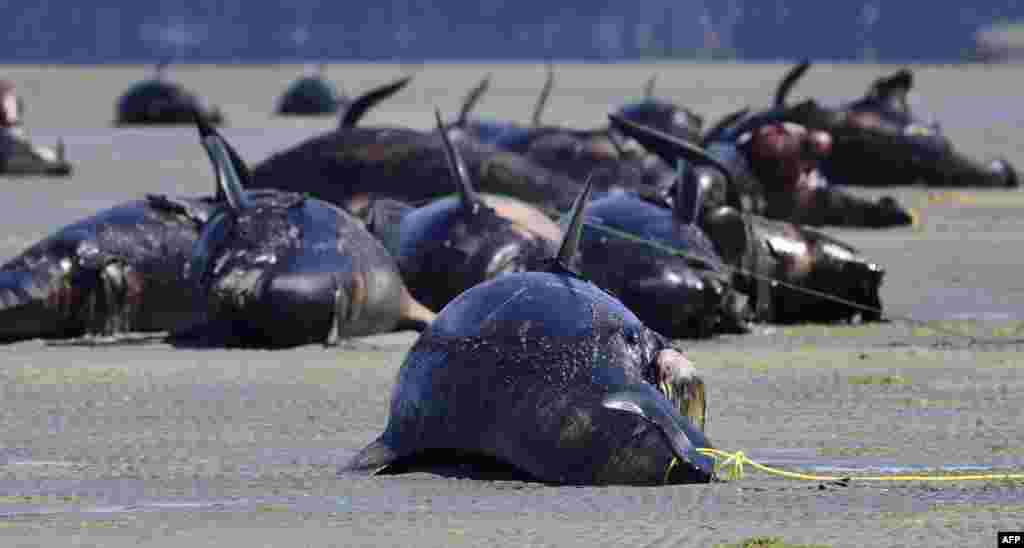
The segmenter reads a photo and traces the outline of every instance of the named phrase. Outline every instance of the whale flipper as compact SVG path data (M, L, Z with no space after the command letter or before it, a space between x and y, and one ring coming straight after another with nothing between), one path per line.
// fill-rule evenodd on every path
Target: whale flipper
M710 443L702 432L687 418L681 415L653 386L645 384L637 384L625 390L610 394L602 400L603 407L636 415L657 426L678 459L705 473L709 478L714 476L714 467L712 459L697 452L697 448L710 447Z
M396 462L403 456L390 446L380 437L365 447L346 464L338 470L338 474L361 473L372 475L383 471L390 465Z

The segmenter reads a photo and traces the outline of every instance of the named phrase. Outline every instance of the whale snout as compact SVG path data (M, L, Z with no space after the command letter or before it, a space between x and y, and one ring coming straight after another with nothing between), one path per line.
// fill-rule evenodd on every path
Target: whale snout
M878 201L875 208L872 212L874 218L869 221L874 226L907 226L912 225L915 221L915 217L912 211L904 207L900 204L891 196L883 196Z
M1005 159L1000 158L992 161L987 165L988 172L996 179L1002 183L993 185L1008 188L1017 188L1020 184L1016 169Z
M698 375L694 364L676 349L669 348L659 351L655 358L655 362L658 379L658 388L680 413L704 432L706 424L706 398L704 380Z
M70 315L69 311L81 301L81 292L72 286L65 286L47 276L41 276L34 272L26 270L1 270L0 275L0 343L7 343L39 337L45 337L59 334Z

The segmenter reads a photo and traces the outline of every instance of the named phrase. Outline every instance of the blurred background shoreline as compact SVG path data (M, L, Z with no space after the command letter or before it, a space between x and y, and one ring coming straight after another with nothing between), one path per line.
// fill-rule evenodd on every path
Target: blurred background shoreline
M399 63L550 60L556 62L656 62L663 60L761 62L786 61L804 57L830 62L943 64L1021 59L1017 22L1024 20L1024 4L1009 0L979 0L968 6L915 2L883 3L879 0L820 2L808 0L649 0L645 2L605 5L576 1L557 4L500 0L402 0L323 3L312 0L295 0L284 5L226 0L164 0L114 5L87 5L69 0L12 0L6 5L0 23L0 64L145 64L165 60L181 63L254 65L326 61L335 62Z

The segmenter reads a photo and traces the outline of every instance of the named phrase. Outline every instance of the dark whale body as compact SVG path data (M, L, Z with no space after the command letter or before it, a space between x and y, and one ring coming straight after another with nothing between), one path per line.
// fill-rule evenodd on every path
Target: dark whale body
M164 78L163 72L166 67L162 65L157 67L157 76L135 83L117 100L114 125L119 126L174 125L192 124L194 113L198 112L207 124L218 125L225 123L224 117L219 108L207 105L200 97L180 84Z
M493 145L499 149L521 155L536 164L556 173L567 176L579 183L589 179L598 194L622 191L648 191L671 187L673 176L672 169L641 150L631 149L622 137L610 128L580 129L541 124L541 117L554 84L554 73L549 65L546 81L535 106L531 124L524 125L506 121L473 119L468 116L490 85L489 75L467 94L458 118L450 127L480 142ZM625 110L638 116L648 111L652 100ZM669 117L689 111L672 107L670 113L659 113ZM694 116L682 123L696 123L698 134L700 120ZM578 186L573 189L573 196L580 190Z
M399 219L382 224L378 218L370 221L371 228L395 258L404 279L414 297L432 310L439 310L459 294L473 286L505 273L524 271L555 254L558 241L530 229L530 218L520 219L506 217L499 213L504 204L500 203L493 207L477 192L459 151L450 140L438 114L438 132L444 143L449 160L450 178L459 195L435 200L421 207L404 211ZM533 217L546 220L539 211Z
M675 224L692 224L691 218L700 218L699 224L733 273L733 288L747 295L756 319L767 322L790 323L809 321L881 320L881 301L878 293L886 271L866 258L850 245L810 228L741 212L730 206L705 202L699 212L674 219ZM625 131L668 161L679 159L690 160L699 156L693 145L651 128L637 125L612 115L612 120ZM693 212L692 203L680 208L681 193L671 196L653 196L648 200L662 208L666 217L672 212ZM647 239L664 242L671 240L673 230L668 223L657 232L648 231ZM721 171L727 171L728 163L715 161L714 165ZM701 188L698 184L687 188Z
M409 296L392 258L356 219L331 204L296 194L273 190L247 191L243 183L252 177L241 158L219 134L197 117L200 136L214 165L221 191L219 206L206 223L186 265L186 275L195 287L197 319L171 337L175 344L278 348L314 343L332 343L341 338L391 331L397 328L422 329L434 316Z
M792 68L780 82L773 105L722 131L721 136L729 140L758 125L778 121L794 122L811 129L819 129L830 133L834 141L831 154L822 164L823 173L834 183L870 186L901 185L920 183L930 186L971 186L1004 188L1020 185L1015 169L1005 159L982 163L958 150L937 124L916 117L909 106L907 96L913 86L913 73L906 68L874 80L862 97L834 107L825 106L812 99L789 105L785 103L790 91L810 67L810 61L804 61Z
M151 196L145 199L123 203L65 227L30 247L0 267L0 341L7 342L37 338L62 339L91 334L109 335L130 332L166 331L174 328L191 317L189 285L182 272L201 228L213 207L199 199L171 200L163 196Z
M437 133L397 127L357 127L358 120L374 105L407 85L409 77L374 89L357 98L347 109L338 128L272 155L254 168L251 188L273 188L309 194L353 212L365 210L371 197L388 198L416 205L450 194L453 190L449 182L449 165L443 141ZM463 135L455 138L470 175L482 192L508 195L544 207L567 209L581 186L578 182L540 167L519 155L506 152Z
M174 340L179 345L193 344L271 348L335 342L340 338L367 335L417 326L402 325L405 290L392 258L362 227L357 220L328 203L294 194L275 191L248 192L252 210L235 215L221 209L206 226L189 263L189 275L197 287L199 320L175 335Z
M322 66L318 73L300 77L289 85L278 101L275 110L276 114L286 116L313 116L328 115L336 113L342 104L347 103L347 99L339 94L333 85L323 75Z
M658 75L653 75L644 85L644 98L627 102L616 109L613 114L637 124L653 128L668 134L695 144L702 143L702 127L704 123L704 118L687 108L659 98L654 96L654 88Z
M358 453L342 471L402 472L445 457L453 461L478 457L500 463L529 479L558 484L652 484L706 482L714 476L711 461L696 450L710 445L702 432L705 406L703 384L689 363L661 337L645 327L625 306L602 290L574 275L567 262L574 256L582 221L581 208L590 190L589 184L573 210L573 219L558 256L548 270L506 274L469 289L450 303L411 349L401 367L392 396L388 425L381 436Z
M590 281L614 294L650 328L669 338L700 338L723 332L735 332L742 321L730 307L732 300L732 275L725 267L713 244L698 225L679 222L673 211L632 195L620 194L595 200L586 210L588 223L584 228L580 248L580 268ZM620 236L621 232L646 240L641 242ZM647 242L655 242L673 250L668 252ZM608 227L616 232L603 231Z
M443 143L437 134L401 128L351 128L316 137L268 158L254 169L254 187L279 189L307 193L352 211L361 210L370 194L416 204L449 195L453 190L449 182L449 171ZM471 176L482 192L510 195L531 203L563 210L571 205L572 193L580 188L580 183L537 166L523 157L466 139L456 141Z

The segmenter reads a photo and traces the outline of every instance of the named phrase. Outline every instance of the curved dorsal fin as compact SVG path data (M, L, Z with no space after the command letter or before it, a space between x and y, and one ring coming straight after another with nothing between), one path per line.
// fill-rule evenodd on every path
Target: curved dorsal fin
M531 119L532 126L537 127L540 125L541 118L554 85L554 71L552 63L547 63L546 68L547 72L545 82L534 108Z
M727 184L731 189L734 183L731 172L727 166L697 146L671 135L643 125L637 124L615 114L608 114L609 119L617 130L639 142L643 147L658 156L669 165L674 165L677 159L682 158L694 165L710 165L721 171L726 180Z
M490 87L491 74L487 74L475 87L471 89L464 99L457 119L454 125L457 127L464 127L468 119L469 114L473 111L482 97Z
M895 110L902 112L909 112L907 97L913 86L913 74L910 69L904 68L890 75L878 78L871 85L866 95L883 103Z
M788 71L781 80L777 88L773 103L774 106L779 107L784 106L790 92L797 82L806 72L811 67L811 60L804 59Z
M406 86L411 80L413 76L406 76L394 82L373 89L356 98L348 107L345 111L339 125L340 128L348 128L355 127L365 114L365 113L382 100L389 97Z
M750 111L750 107L746 106L738 110L727 114L718 120L711 126L707 130L701 138L700 145L705 147L722 133L726 129L732 126L747 115Z
M249 200L245 193L245 185L250 177L248 168L231 146L203 117L200 112L194 109L193 114L200 140L212 163L216 174L217 182L216 199L227 201L232 210L237 212L249 207Z
M654 94L654 90L658 76L656 72L647 80L645 84L643 89L645 98L649 100L653 98Z
M673 214L682 224L693 225L697 223L703 200L703 190L698 179L693 172L693 167L688 165L681 157L676 163L676 171L675 194L673 206Z
M435 108L437 127L443 141L450 170L453 180L458 188L463 208L468 212L475 213L479 211L483 205L483 200L470 181L468 171L462 158L452 143L444 126L440 110Z
M593 184L593 175L587 177L584 189L575 200L570 211L570 222L566 230L557 255L550 270L551 272L578 275L571 267L573 259L578 250L582 235L582 230L584 222L584 211L590 196Z

